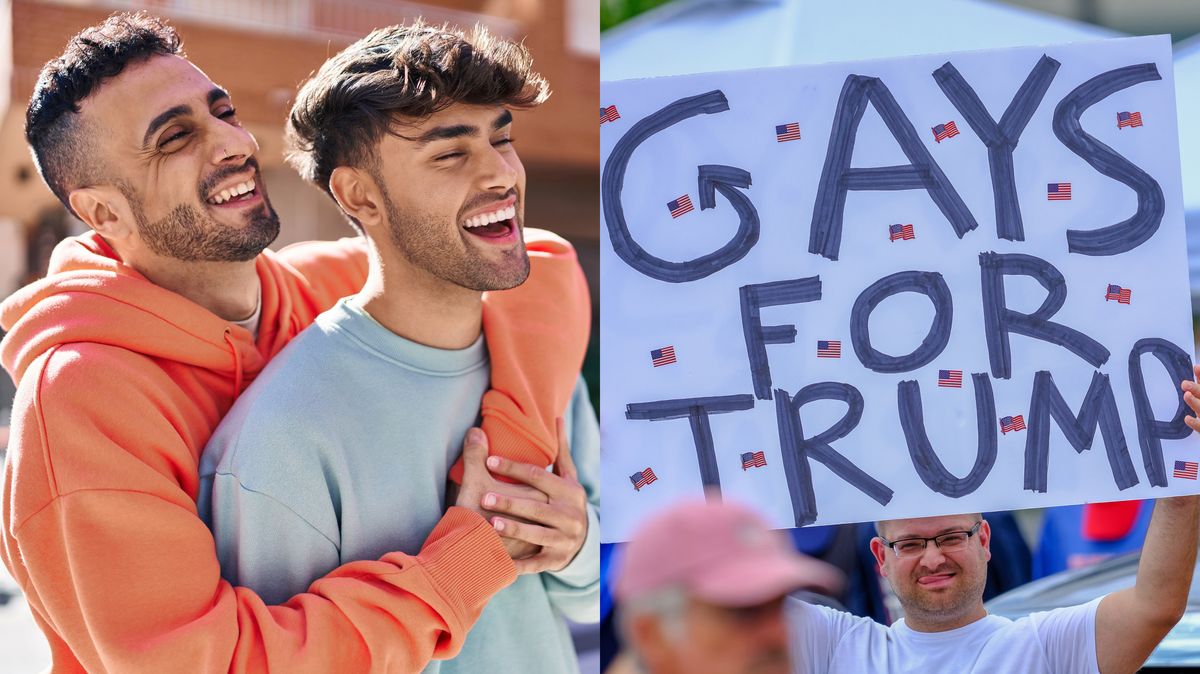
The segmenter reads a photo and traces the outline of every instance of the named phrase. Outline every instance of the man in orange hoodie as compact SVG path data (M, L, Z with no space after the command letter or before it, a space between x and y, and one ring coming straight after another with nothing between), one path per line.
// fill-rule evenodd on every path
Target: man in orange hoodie
M479 469L484 457L474 455L458 504L447 511L416 555L394 553L337 568L282 605L268 606L251 592L221 581L212 538L196 511L200 451L241 390L288 341L339 298L359 290L367 271L361 241L307 244L275 254L265 250L279 228L254 159L257 143L238 123L230 97L184 58L175 32L149 16L118 15L81 33L43 70L27 115L27 136L44 179L62 203L94 231L58 246L47 278L19 291L0 305L0 322L7 331L0 357L18 385L0 509L0 556L26 594L35 618L50 642L55 672L390 672L419 670L429 659L453 656L488 598L514 580L516 570L500 538L478 512L482 491L502 488ZM528 242L534 267L530 284L488 298L483 319L493 353L506 363L537 362L535 368L495 371L482 416L493 446L533 445L546 455L558 451L552 421L571 395L587 331L586 292L570 248L556 238ZM505 316L536 293L556 300L564 331L536 344Z

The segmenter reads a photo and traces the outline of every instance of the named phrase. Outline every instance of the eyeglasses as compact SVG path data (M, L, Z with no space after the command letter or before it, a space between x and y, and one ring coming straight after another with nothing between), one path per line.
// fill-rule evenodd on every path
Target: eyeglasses
M884 544L892 549L898 558L915 557L923 554L929 542L933 541L938 548L943 551L954 551L964 548L968 540L977 533L982 523L981 519L968 531L956 531L944 533L934 537L924 538L920 537L908 538L892 541L880 537Z

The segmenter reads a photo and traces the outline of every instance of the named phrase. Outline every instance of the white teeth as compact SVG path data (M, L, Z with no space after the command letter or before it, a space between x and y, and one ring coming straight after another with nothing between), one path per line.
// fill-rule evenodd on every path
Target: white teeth
M464 223L464 227L469 228L474 228L501 221L512 219L515 215L516 211L515 206L510 206L499 210L469 218Z
M251 180L236 185L230 188L222 190L218 195L208 200L215 205L219 205L226 202L232 198L246 194L254 190L255 186L255 182Z

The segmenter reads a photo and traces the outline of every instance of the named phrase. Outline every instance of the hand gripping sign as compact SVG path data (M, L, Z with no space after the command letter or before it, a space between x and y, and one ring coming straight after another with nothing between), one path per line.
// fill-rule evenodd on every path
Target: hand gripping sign
M1200 491L1197 481L1171 466L1200 457L1200 445L1187 429L1178 381L1190 377L1192 345L1170 43L1160 37L606 83L601 102L622 112L602 128L602 403L605 541L625 540L641 518L677 499L705 492L749 501L783 527L1175 495ZM765 465L746 471L743 456L762 451Z

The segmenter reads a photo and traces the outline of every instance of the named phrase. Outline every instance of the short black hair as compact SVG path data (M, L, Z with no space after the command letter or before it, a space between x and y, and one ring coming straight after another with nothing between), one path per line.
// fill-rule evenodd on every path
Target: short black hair
M456 103L486 106L497 105L520 109L538 106L550 95L546 80L532 69L532 58L523 45L491 35L483 26L476 26L470 34L446 25L435 27L418 20L410 24L377 29L327 61L300 89L288 120L289 162L305 180L315 183L330 195L329 180L334 169L342 165L374 170L377 165L376 146L385 133L396 133L397 118L420 120Z
M105 163L92 155L94 132L87 132L79 116L81 102L97 90L105 80L117 76L130 64L158 55L185 56L181 40L175 30L161 19L145 12L113 14L101 23L84 29L69 40L62 54L46 63L41 71L26 113L25 134L36 165L43 179L62 204L71 212L68 196L73 189L93 182L103 174Z

